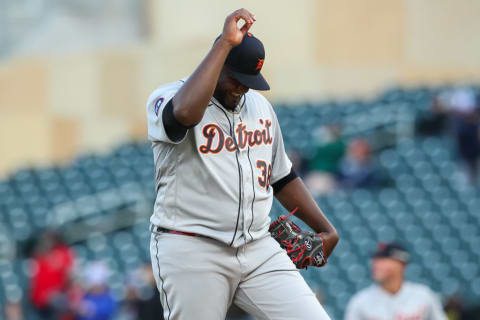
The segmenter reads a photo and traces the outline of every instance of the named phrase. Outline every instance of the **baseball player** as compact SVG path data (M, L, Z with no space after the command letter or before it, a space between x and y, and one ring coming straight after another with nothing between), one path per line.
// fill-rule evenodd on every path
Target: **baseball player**
M409 254L401 245L393 243L387 244L379 243L378 250L373 256L372 269L372 275L373 279L377 284L371 286L359 292L353 296L348 305L345 315L344 320L447 320L446 316L443 311L441 303L434 293L427 287L421 284L404 281L404 270L409 261Z
M152 233L150 245L152 264L166 319L224 319L229 305L234 303L258 319L330 319L298 271L297 267L322 266L338 241L337 232L321 211L301 180L297 177L285 152L280 128L272 106L257 90L268 90L269 86L260 72L264 63L265 53L263 45L249 30L256 17L245 9L238 9L226 18L222 34L217 38L208 54L188 78L162 86L153 92L147 102L148 132L154 154L156 190L157 194L150 226ZM288 211L296 209L296 216L306 222L316 233L305 233L284 217L270 226L269 214L274 195Z

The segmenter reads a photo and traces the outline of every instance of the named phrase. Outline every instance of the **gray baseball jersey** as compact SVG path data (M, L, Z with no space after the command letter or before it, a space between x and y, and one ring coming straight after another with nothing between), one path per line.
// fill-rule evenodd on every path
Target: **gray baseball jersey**
M285 152L281 131L274 111L269 102L258 92L250 90L243 96L236 110L231 111L223 107L215 98L211 99L200 123L188 130L184 138L177 142L170 140L165 130L162 118L163 108L179 89L185 81L178 81L162 86L153 92L147 101L148 133L154 154L156 190L157 194L151 221L154 225L178 231L195 233L219 240L231 246L236 247L267 235L270 219L268 215L273 201L273 191L271 185L289 174L291 170L291 163Z
M377 285L373 285L359 292L353 296L348 305L345 315L345 320L445 320L447 319L440 302L436 295L425 285L408 282L404 282L399 292L393 295L387 292Z

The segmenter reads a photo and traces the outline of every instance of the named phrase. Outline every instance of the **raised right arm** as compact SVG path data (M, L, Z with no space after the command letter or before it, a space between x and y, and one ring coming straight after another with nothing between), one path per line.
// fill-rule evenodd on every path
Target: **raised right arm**
M231 49L241 43L244 36L255 21L254 15L245 9L238 9L228 16L225 21L223 31L221 36L197 68L175 95L172 100L173 106L173 114L176 120L182 125L186 127L190 127L195 125L200 122L204 114L209 101L213 94L221 71L227 57ZM238 26L238 20L244 20L245 24L240 28Z

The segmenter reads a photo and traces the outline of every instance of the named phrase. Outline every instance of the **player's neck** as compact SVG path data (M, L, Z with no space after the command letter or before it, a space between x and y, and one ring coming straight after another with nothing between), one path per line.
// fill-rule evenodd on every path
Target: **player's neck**
M389 293L393 295L399 292L401 288L404 280L403 277L397 277L399 278L394 278L390 279L381 284L382 289Z

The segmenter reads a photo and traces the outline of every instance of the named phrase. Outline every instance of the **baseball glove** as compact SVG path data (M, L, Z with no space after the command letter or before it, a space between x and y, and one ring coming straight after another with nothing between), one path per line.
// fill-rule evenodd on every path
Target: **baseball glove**
M313 232L301 230L298 226L288 219L288 217L294 214L298 208L297 208L288 215L281 216L270 224L269 231L274 239L278 242L282 248L286 250L287 254L298 269L303 269L310 266L323 267L327 262L327 258L324 249L324 242L320 235L316 234Z

